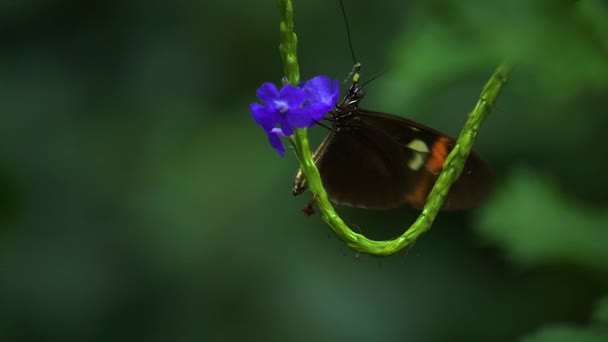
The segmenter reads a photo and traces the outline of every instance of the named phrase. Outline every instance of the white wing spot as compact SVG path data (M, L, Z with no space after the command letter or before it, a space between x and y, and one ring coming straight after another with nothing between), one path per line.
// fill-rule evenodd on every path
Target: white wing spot
M426 143L418 139L413 139L407 146L412 152L412 157L408 161L408 167L413 170L416 171L423 167L430 151Z
M424 141L417 139L413 139L407 146L408 148L418 152L424 153L428 153L430 150L426 143Z
M413 151L413 155L412 156L408 161L408 167L414 171L418 171L425 163L425 158L424 158L422 153L415 151Z

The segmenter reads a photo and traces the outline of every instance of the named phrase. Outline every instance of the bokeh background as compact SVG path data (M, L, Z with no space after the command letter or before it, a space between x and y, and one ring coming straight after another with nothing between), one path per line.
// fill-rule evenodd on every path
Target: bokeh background
M389 70L370 85L363 107L403 115L456 136L492 70L504 59L516 61L513 76L481 132L477 150L491 162L497 173L497 190L481 207L466 212L441 214L432 229L408 251L385 259L356 254L335 237L318 216L307 218L299 210L311 197L293 198L290 191L297 164L292 152L282 159L269 146L261 129L254 124L248 109L261 82L281 80L277 1L178 1L102 0L0 1L0 303L0 341L8 341L508 341L608 341L608 257L608 153L605 145L608 122L608 4L597 0L564 1L548 0L478 1L474 0L388 1L345 0L355 51L367 78ZM302 79L324 74L343 81L352 65L338 0L296 0L294 5ZM349 223L372 238L391 238L401 233L418 215L410 208L381 212L339 209ZM310 134L317 143L326 131L315 127Z

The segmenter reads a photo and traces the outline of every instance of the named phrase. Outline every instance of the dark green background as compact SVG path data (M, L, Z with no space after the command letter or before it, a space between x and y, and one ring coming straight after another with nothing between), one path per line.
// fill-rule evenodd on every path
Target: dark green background
M299 210L311 197L293 198L290 192L297 164L290 150L282 160L253 121L248 109L261 82L281 82L277 1L95 1L51 0L0 2L0 341L219 341L223 340L324 341L512 341L528 336L531 341L570 341L584 335L587 341L606 341L595 331L608 321L608 305L596 306L608 287L608 154L606 147L608 72L608 4L598 0L430 1L345 1L357 56L362 63L364 80L388 68L388 73L369 85L363 107L400 114L456 136L492 70L506 57L517 62L511 80L480 134L477 148L497 171L497 192L475 211L441 214L432 229L407 252L381 259L357 254L337 240L318 216L307 218ZM295 1L294 7L302 79L324 74L343 81L352 65L338 1ZM370 237L389 238L401 233L418 215L411 208L379 213L338 208L345 218ZM316 143L325 132L320 127L310 133Z

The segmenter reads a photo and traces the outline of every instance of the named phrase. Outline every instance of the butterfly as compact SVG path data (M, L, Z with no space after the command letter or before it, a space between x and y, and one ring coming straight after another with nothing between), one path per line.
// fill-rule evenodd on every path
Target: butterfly
M365 95L364 85L359 82L361 65L356 62L352 74L352 80L344 97L329 114L330 131L316 150L313 157L330 200L335 203L358 208L375 209L389 209L407 205L420 209L424 206L428 195L443 168L443 163L455 144L455 139L432 128L393 114L382 113L359 108L359 103ZM453 184L443 205L442 210L460 210L472 207L480 202L487 193L492 183L492 171L488 163L473 151L468 158L460 178ZM296 176L292 193L296 196L307 190L307 182L300 169Z

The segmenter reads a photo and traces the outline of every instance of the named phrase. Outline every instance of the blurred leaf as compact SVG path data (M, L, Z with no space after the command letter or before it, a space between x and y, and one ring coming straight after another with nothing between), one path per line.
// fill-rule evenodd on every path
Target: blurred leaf
M588 329L572 327L552 327L543 329L539 332L529 337L522 339L523 342L571 342L575 341L580 342L604 342L608 340L608 333L597 332Z
M439 85L452 83L454 79L475 72L480 72L505 59L515 60L516 71L534 75L527 85L536 98L548 96L552 101L564 102L591 90L599 91L608 85L608 52L603 47L607 39L597 36L606 26L601 15L589 15L591 5L586 5L583 12L576 6L554 2L544 3L537 1L519 0L503 2L468 0L464 1L440 1L434 6L419 6L408 14L407 22L409 26L404 35L397 39L392 56L394 70L389 76L397 86L386 89L398 108L405 103L433 94ZM603 38L603 44L597 44ZM403 88L407 90L404 97Z
M608 296L599 300L596 310L594 314L594 320L600 323L604 324L608 324Z
M605 52L608 52L608 20L605 19L608 17L608 5L605 1L595 0L585 0L579 2L577 6L580 10L581 16L586 19L589 24L589 29L590 33L603 48Z
M608 331L605 327L592 325L586 328L584 327L564 326L547 327L532 335L523 339L522 342L550 342L569 341L585 342L608 341ZM605 297L599 301L594 316L595 320L600 323L608 323L608 297Z
M606 211L598 212L586 207L562 193L547 178L525 169L519 169L512 172L482 213L477 226L479 233L489 240L505 249L508 255L517 262L526 265L533 265L541 263L567 263L604 270L608 270L608 249L605 244L608 239L608 218Z

